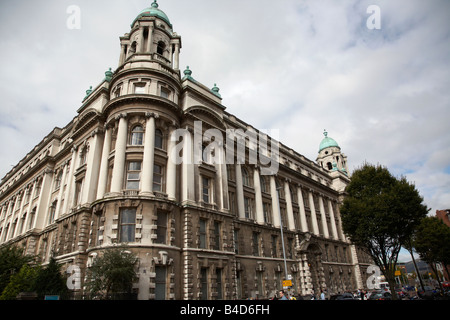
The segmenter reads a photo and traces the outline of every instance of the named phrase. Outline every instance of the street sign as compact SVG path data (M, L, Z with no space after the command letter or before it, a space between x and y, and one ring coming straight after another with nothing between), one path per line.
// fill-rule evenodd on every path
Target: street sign
M400 270L396 270L395 272L395 276L400 276L401 275L401 271Z
M292 285L292 281L290 280L283 280L283 287L291 287Z

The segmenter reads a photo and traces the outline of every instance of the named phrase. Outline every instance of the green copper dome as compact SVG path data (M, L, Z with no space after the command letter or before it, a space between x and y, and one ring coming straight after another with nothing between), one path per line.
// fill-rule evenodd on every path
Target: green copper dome
M328 133L325 129L324 134L325 138L321 141L319 148L319 152L324 149L330 147L339 147L339 146L335 140L327 136L328 134Z
M131 25L132 26L134 25L135 21L144 16L152 16L157 17L165 21L172 29L172 25L168 17L162 10L158 9L158 4L156 0L154 0L154 1L151 5L151 6L141 11L137 17L135 19Z

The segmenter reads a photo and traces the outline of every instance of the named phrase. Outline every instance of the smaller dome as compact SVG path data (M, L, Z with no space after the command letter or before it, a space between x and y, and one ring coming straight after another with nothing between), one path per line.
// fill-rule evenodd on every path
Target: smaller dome
M325 129L323 133L325 137L321 142L319 148L319 152L326 148L331 147L338 147L339 149L339 146L335 140L327 136L328 134L328 133Z
M172 29L172 25L168 17L163 11L158 8L159 6L156 0L154 0L154 1L151 5L151 6L141 11L137 17L133 20L132 27L136 21L140 18L144 16L152 16L157 17L165 21Z

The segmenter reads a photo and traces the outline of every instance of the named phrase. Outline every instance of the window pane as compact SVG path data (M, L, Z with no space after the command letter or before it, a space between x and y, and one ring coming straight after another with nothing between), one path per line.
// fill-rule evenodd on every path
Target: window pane
M162 149L163 147L163 137L162 133L160 129L156 129L155 132L155 147L158 148Z
M199 247L202 248L206 248L206 221L204 220L200 220L199 223L199 236L200 240Z
M135 227L136 213L136 209L132 208L127 208L129 209L122 209L121 211L120 222L120 241L123 242L134 242L135 240Z
M134 88L135 90L133 91L137 94L141 94L145 93L145 84L136 84Z
M127 176L127 180L126 189L130 189L134 190L139 189L140 174L141 166L141 162L129 162Z
M158 266L156 266L155 269L156 273L155 282L155 300L165 300L166 296L166 267Z
M163 190L162 186L163 176L163 170L162 166L158 165L154 165L153 182L153 191L157 191L162 192Z
M210 195L210 189L209 180L210 179L202 177L202 190L203 200L205 203L209 203L210 202L210 198L209 193Z
M163 212L158 212L157 215L157 236L156 243L165 244L166 244L167 234L167 214Z

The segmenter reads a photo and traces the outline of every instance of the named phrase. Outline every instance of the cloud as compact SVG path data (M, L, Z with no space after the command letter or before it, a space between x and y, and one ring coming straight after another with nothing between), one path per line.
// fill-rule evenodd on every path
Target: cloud
M450 163L449 155L450 137L447 128L450 110L450 49L448 15L450 7L449 1L314 1L286 0L274 2L265 0L193 1L159 0L160 7L169 17L176 32L182 36L181 69L189 65L195 79L210 87L217 83L228 111L259 129L279 129L282 142L310 159L315 160L324 128L337 141L347 156L350 169L357 167L364 161L386 165L395 175L404 175L415 184L432 210L447 208L450 202ZM80 1L74 1L4 2L0 4L0 22L2 33L0 58L4 63L0 78L2 102L0 106L0 134L22 142L18 145L13 139L1 139L0 148L9 151L0 153L0 173L1 177L56 126L65 126L76 114L86 89L99 83L109 67L116 68L119 56L119 37L128 32L132 21L142 9L150 5L149 0L119 1ZM81 8L81 30L68 30L66 8L74 3ZM366 27L367 7L374 4L379 5L381 16L381 30L370 30Z

